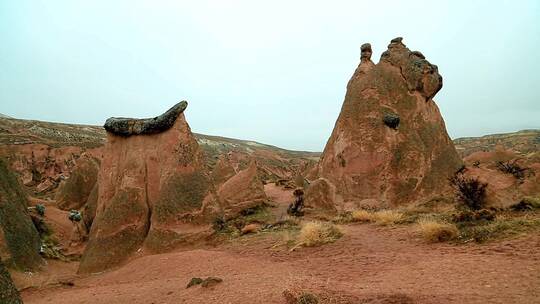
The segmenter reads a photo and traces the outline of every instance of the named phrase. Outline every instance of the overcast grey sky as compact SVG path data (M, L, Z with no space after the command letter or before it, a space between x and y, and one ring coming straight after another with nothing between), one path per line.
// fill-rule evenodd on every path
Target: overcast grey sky
M451 138L540 127L540 1L219 1L42 1L0 0L0 112L18 118L72 123L101 124L110 116L150 117L160 114L181 99L188 100L187 119L194 132L253 140L291 149L322 150L331 132L344 98L346 84L359 62L361 43L372 42L375 63L392 38L402 36L409 49L421 51L431 63L437 64L444 79L444 87L435 98L445 119Z

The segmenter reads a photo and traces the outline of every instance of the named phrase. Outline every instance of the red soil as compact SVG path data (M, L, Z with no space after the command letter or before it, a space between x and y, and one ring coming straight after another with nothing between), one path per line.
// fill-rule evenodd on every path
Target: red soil
M244 236L216 247L181 251L135 258L121 268L100 274L74 278L74 287L49 285L39 289L27 289L21 293L26 304L50 303L60 304L89 303L127 303L131 304L168 303L286 303L282 294L285 289L310 292L327 299L329 303L540 303L540 234L484 245L425 244L416 234L412 226L392 228L369 225L344 225L345 236L335 243L313 248L299 248L292 252L283 246L273 246L283 240L280 234L263 233ZM218 276L224 281L211 288L196 286L185 289L191 277ZM284 206L289 194L267 185L267 195ZM53 273L57 264L51 263L49 273Z

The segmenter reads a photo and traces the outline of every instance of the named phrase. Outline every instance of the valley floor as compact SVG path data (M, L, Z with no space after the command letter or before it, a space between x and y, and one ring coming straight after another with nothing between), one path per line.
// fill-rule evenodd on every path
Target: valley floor
M412 226L383 227L367 224L351 224L342 226L346 235L334 243L312 248L301 248L291 251L285 246L280 246L284 236L279 233L262 233L244 236L211 248L178 251L164 254L143 256L132 260L121 268L100 274L84 277L73 277L74 286L52 285L24 290L22 294L25 304L52 303L56 304L95 303L163 304L168 303L286 303L283 291L308 292L316 295L326 303L540 303L540 234L536 233L518 238L481 245L426 244L415 232ZM185 288L191 277L219 276L224 281L210 288L197 287ZM56 262L48 267L65 267ZM76 263L71 263L68 268L75 269Z

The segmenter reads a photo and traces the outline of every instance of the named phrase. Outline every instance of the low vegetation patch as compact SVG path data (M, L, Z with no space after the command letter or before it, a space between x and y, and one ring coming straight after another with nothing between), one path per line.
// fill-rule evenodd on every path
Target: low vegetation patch
M536 197L524 197L521 201L509 207L511 209L515 211L531 211L536 209L540 209L540 198Z
M310 247L313 246L317 246L333 242L342 237L344 233L338 227L331 223L327 222L309 222L304 224L303 224L298 237L298 245Z
M497 162L497 167L501 172L513 175L516 179L521 180L523 180L526 176L530 175L533 171L528 168L521 167L517 162L519 160L515 160L511 161L507 161L505 162L501 161Z
M457 227L453 224L432 219L426 218L418 221L418 227L419 231L425 240L429 242L442 242L452 240L458 237L459 231Z
M311 293L307 292L300 292L288 289L283 292L283 295L287 304L316 304L320 303L318 297Z
M265 204L243 210L242 210L237 217L228 220L221 216L217 217L213 220L212 227L215 233L235 237L245 234L250 233L265 227L272 226L273 217L268 205ZM257 226L257 229L253 228Z
M540 230L540 218L536 216L521 216L517 217L510 215L502 216L496 220L488 222L484 221L480 222L470 223L466 222L456 224L460 231L459 239L463 242L468 242L472 241L480 243L495 239L510 237L536 230L536 231Z

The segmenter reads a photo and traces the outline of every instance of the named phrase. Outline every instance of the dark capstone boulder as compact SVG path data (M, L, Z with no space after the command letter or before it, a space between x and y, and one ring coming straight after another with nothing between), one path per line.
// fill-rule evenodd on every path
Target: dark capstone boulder
M13 282L9 273L4 265L0 259L0 303L5 304L21 304L23 303L17 290Z
M113 117L106 120L104 127L106 131L120 136L125 136L161 133L171 128L174 124L177 118L187 107L187 101L181 101L175 105L162 115L152 118L143 119L123 118L119 118Z
M389 127L396 130L399 125L400 121L400 117L396 114L389 113L391 114L385 114L383 118L383 122Z

